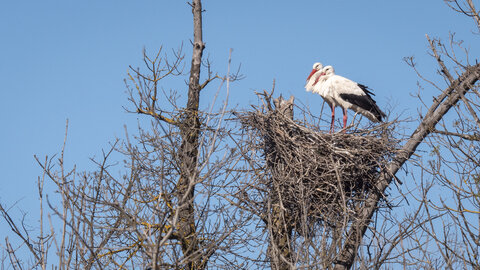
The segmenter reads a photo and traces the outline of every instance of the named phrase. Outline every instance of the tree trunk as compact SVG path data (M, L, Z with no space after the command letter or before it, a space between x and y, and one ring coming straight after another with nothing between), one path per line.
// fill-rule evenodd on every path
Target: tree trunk
M192 11L194 19L194 36L193 51L189 81L188 98L187 104L180 127L182 139L179 156L180 162L181 175L177 185L177 199L179 204L177 229L178 237L180 241L184 259L187 262L186 269L199 269L204 268L198 242L198 236L196 231L195 222L194 197L195 193L195 184L197 180L197 167L198 145L200 130L199 112L198 112L201 87L199 83L202 57L203 51L205 46L202 39L202 8L200 0L194 0L192 3Z
M290 244L292 232L292 221L288 213L283 206L279 194L279 190L277 183L282 179L272 179L272 189L270 193L270 209L269 209L271 217L269 222L270 234L271 234L269 248L269 253L271 265L271 269L280 270L286 270L291 269L290 265L292 264L292 253ZM293 105L294 99L292 95L289 100L284 100L281 96L277 99L274 99L274 103L276 108L276 113L282 114L289 118L293 119ZM274 153L267 153L268 156ZM273 163L272 166L276 166Z

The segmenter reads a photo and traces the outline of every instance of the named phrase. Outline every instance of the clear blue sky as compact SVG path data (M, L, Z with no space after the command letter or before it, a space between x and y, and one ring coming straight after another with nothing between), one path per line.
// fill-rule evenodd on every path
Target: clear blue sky
M133 131L141 116L126 113L122 107L129 105L123 80L129 65L140 66L143 47L152 52L162 46L167 50L178 47L183 41L187 60L190 56L190 40L192 36L192 15L186 1L171 0L109 1L31 1L3 1L0 5L0 147L0 201L8 207L20 200L13 210L17 214L20 207L33 216L26 220L35 221L37 208L36 181L42 171L33 159L34 153L41 157L59 152L63 141L66 118L70 121L66 158L69 165L77 163L80 170L92 168L89 157L100 156L103 149L116 137L123 137L125 123ZM473 27L469 20L453 12L441 1L424 0L388 1L245 1L204 1L204 40L206 44L205 56L210 56L218 73L225 73L229 49L233 48L233 66L241 64L245 79L231 86L230 104L245 108L256 101L254 90L271 89L272 79L276 79L276 94L292 95L315 111L322 103L321 98L305 91L303 85L313 63L317 61L334 66L337 73L370 86L375 91L377 103L382 107L393 107L393 115L415 116L419 103L409 95L417 90L415 73L403 62L402 57L415 55L421 69L433 75L434 62L426 55L427 45L425 34L446 39L450 31L455 32L478 54L479 42L471 40ZM184 77L164 88L177 88L180 94L185 93ZM206 105L217 87L210 87L201 104ZM5 232L5 223L0 220L0 240ZM434 91L426 89L426 102L430 101Z

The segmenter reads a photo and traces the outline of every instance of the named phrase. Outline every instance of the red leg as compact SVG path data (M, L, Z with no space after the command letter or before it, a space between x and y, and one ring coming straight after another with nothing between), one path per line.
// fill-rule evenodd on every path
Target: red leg
M332 111L331 118L332 116L331 120L331 124L330 133L333 133L334 131L334 127L335 111L335 106L332 104L330 104L330 106Z
M343 110L343 121L344 127L343 125L344 130L344 134L346 131L346 126L348 113L347 115L347 110L345 107Z

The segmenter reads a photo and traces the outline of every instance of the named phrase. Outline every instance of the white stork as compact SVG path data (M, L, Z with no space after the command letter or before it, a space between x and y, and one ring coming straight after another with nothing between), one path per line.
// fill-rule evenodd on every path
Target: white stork
M321 95L330 106L332 110L332 115L331 130L333 133L334 125L335 107L339 106L343 108L343 128L346 129L347 117L347 110L350 109L365 116L373 122L381 122L382 118L386 116L379 108L376 103L372 98L373 93L369 90L367 86L360 84L338 75L336 75L332 66L326 66L319 71L313 74L314 80L313 85L313 92Z

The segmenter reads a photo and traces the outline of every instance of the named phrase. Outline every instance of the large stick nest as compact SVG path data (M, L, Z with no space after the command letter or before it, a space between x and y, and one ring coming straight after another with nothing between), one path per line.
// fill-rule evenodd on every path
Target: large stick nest
M373 129L361 131L356 130L355 134L336 133L332 134L316 131L305 127L306 123L300 123L296 122L278 110L257 110L237 115L245 128L251 132L253 151L263 153L264 161L257 170L265 171L265 177L259 179L258 186L267 189L271 197L285 209L290 223L298 228L302 224L308 224L320 222L332 226L338 226L340 221L344 224L353 217L354 210L361 206L368 194L377 191L375 187L379 174L385 172L383 167L392 157L397 147L397 142L390 137L391 131L386 123Z

